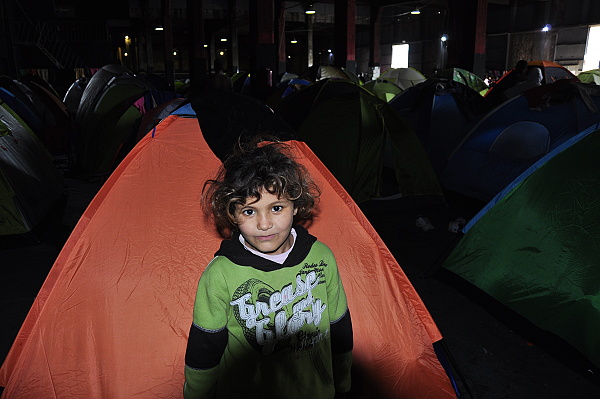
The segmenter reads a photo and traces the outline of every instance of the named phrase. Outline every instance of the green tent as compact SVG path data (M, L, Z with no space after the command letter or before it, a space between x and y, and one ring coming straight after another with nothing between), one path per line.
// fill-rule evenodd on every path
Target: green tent
M63 179L53 162L49 153L39 139L17 118L5 102L0 107L0 236L16 235L30 232L35 227L57 202L62 195Z
M392 83L399 87L401 90L405 90L420 83L425 81L426 77L420 72L413 68L407 67L409 68L391 68L382 73L379 77L378 80L387 82Z
M593 69L595 70L590 70L581 72L577 77L581 82L586 83L592 83L598 85L600 85L600 69Z
M391 108L388 103L376 97L358 85L345 80L331 79L318 82L287 97L281 102L276 111L296 131L298 139L305 141L353 198L358 203L374 198L395 196L442 195L440 186L432 166L417 136Z
M543 158L526 171L473 218L465 228L464 235L442 266L468 281L539 327L561 338L587 357L596 367L600 365L600 164L597 159L600 148L600 132L596 126L581 133Z
M482 78L467 70L459 68L448 68L442 70L438 73L438 77L444 78L455 81L469 87L479 93L483 95L486 93L489 88Z
M403 90L399 87L393 83L377 79L377 80L370 81L363 84L362 87L384 101L389 102L398 94L400 94Z
M360 80L354 72L346 68L333 66L334 65L327 65L315 64L299 75L299 78L308 80L312 82L329 79L339 79L354 82L352 83L360 84Z

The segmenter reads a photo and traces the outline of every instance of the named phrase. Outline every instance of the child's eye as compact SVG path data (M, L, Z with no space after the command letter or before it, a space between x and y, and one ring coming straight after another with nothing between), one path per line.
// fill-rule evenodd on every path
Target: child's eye
M252 216L254 214L254 210L250 209L245 209L240 212L245 216Z
M275 212L281 212L283 210L283 206L279 205L275 206L273 206L272 210Z

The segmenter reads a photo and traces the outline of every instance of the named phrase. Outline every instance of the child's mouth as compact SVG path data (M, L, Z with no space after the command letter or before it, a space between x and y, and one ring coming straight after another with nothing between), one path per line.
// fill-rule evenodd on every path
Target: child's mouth
M268 241L274 238L275 236L273 233L272 235L264 236L259 236L256 238L260 241Z

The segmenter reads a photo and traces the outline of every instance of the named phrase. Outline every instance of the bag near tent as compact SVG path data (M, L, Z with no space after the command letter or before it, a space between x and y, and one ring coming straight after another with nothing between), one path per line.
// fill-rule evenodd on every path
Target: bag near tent
M152 134L146 135L126 157L91 202L58 257L38 295L0 371L0 385L5 387L2 398L29 397L110 398L181 398L185 351L198 279L218 247L220 240L213 226L203 217L199 203L202 182L213 176L220 162L205 142L192 107L187 105L163 120ZM323 189L319 211L309 230L331 247L336 255L352 314L355 341L352 398L456 398L455 392L431 345L442 337L425 306L390 252L356 205L305 143L291 141L294 153Z

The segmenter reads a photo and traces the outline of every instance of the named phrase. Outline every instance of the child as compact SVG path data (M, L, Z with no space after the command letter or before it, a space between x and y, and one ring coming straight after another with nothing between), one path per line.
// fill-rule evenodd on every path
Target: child
M352 327L345 294L334 257L330 249L294 222L308 218L320 193L303 166L295 162L284 143L270 143L260 146L254 144L248 149L239 148L224 163L216 179L206 181L203 192L204 209L209 211L220 232L229 232L230 239L225 240L200 278L186 354L184 398L287 398L333 398L349 391L352 356Z

